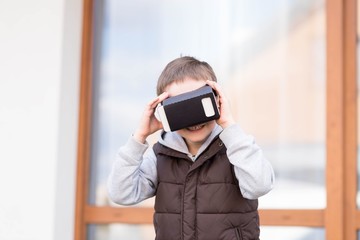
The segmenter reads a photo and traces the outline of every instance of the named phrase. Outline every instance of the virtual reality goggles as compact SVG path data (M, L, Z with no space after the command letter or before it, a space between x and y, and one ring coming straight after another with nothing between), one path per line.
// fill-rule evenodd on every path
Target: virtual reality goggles
M156 110L156 116L158 120L162 122L163 128L166 132L173 131L193 126L217 119L220 117L219 110L216 101L216 94L210 86L206 85L194 91L188 92L172 97L166 99L159 104Z

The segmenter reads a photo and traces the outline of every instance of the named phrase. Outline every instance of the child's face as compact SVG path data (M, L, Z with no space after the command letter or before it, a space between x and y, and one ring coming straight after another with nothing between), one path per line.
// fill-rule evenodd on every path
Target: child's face
M188 147L200 147L210 134L215 126L215 120L209 122L186 128L178 130L177 133L183 137L188 145ZM187 92L198 89L206 84L206 80L195 80L190 78L186 78L183 82L174 82L167 86L165 90L169 95L171 97Z

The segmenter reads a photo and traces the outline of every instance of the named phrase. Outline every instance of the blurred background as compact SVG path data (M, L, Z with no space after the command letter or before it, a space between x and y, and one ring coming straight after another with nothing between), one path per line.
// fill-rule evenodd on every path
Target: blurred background
M230 101L236 119L246 133L253 135L274 167L276 178L274 190L259 200L260 209L326 209L326 0L278 0L274 1L246 0L197 0L145 1L93 0L91 23L91 64L88 70L81 66L83 19L83 0L56 0L50 1L0 0L0 239L23 240L74 239L76 210L87 204L100 209L119 208L107 198L106 180L117 150L128 138L136 127L145 104L154 97L157 78L167 63L177 57L189 55L209 63L213 68ZM135 239L155 239L152 224L109 223L101 224L89 222L85 227L86 239L96 240ZM324 227L289 226L261 226L261 238L295 240L326 239ZM86 80L91 87L87 104L91 109L89 117L90 129L85 139L78 139L80 106L80 92L87 92L79 86L83 71L87 71L91 79ZM76 189L78 163L86 155L90 166L80 178L85 177L87 185ZM78 146L89 141L88 154L78 154ZM153 206L153 198L135 206L146 209ZM85 204L76 199L77 190L85 192ZM150 143L156 142L157 133L150 138Z
M260 208L307 209L320 209L326 207L325 176L325 60L325 0L251 1L158 1L152 2L140 0L132 1L105 0L107 1L94 1L94 49L92 74L93 78L93 96L90 191L89 196L90 204L100 206L110 204L106 194L106 179L117 148L127 140L136 126L146 103L155 96L156 81L162 70L168 62L182 55L190 55L207 62L213 67L219 82L224 88L231 103L234 114L245 132L254 135L274 167L277 179L274 191L260 199ZM94 239L153 239L152 226L130 226L119 224L93 225L89 228L89 236ZM292 229L264 227L262 234L263 239L278 239L288 233L287 239L324 239L323 229L290 228ZM153 198L139 205L144 208L153 206Z

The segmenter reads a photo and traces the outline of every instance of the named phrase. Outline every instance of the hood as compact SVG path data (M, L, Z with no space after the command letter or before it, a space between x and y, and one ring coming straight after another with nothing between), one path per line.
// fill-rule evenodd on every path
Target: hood
M192 160L196 160L196 159L209 145L216 136L221 133L222 129L219 125L216 124L213 130L209 136L200 148L196 156L193 156L189 151L184 139L176 132L167 132L163 131L160 136L159 143L160 143L165 146L180 152L187 154Z

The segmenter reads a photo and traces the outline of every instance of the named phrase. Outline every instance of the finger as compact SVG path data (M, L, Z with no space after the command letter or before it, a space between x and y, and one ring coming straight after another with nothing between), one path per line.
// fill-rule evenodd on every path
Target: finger
M170 95L166 92L164 92L158 96L159 103L160 102L161 102L167 98L168 98L168 95Z
M222 90L219 84L213 81L207 80L207 84L211 86L216 92L219 97L219 98L221 102L224 97L223 91Z
M213 88L214 89L215 88L214 84L215 82L210 80L206 80L206 84L207 84Z
M217 85L217 83L213 81L207 80L207 81L206 83L213 88L216 92L221 94L222 92L220 87L218 83Z
M151 109L153 109L157 107L158 103L162 102L162 101L168 97L168 93L166 92L163 93L148 103L148 107Z

